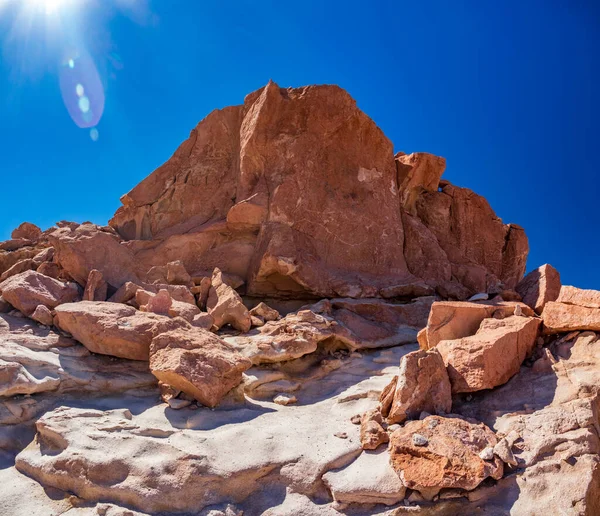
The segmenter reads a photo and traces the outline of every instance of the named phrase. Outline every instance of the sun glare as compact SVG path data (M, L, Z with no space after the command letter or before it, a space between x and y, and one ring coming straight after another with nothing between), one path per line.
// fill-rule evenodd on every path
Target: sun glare
M71 4L72 4L78 0L26 0L30 7L40 10L44 12L48 15L56 13L60 10L67 8Z

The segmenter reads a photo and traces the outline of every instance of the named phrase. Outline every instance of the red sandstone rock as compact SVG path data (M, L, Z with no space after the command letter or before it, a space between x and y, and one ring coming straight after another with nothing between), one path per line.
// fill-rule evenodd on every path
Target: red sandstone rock
M37 272L46 276L56 279L61 279L65 275L64 271L59 264L52 262L42 262L37 268Z
M25 239L33 241L36 240L42 236L42 232L40 228L33 224L28 222L24 222L17 228L12 232L11 237L13 239Z
M94 269L89 273L84 292L83 299L85 301L106 301L107 295L107 284L104 280L101 272Z
M150 370L161 381L192 396L206 406L213 407L217 405L226 393L241 382L243 372L251 366L251 362L237 353L234 349L210 332L199 329L179 329L160 334L152 340L150 351Z
M4 299L21 312L27 315L31 315L39 305L43 305L49 308L54 308L60 304L67 303L77 300L80 295L77 286L72 283L65 283L54 279L34 271L27 271L11 277L0 284L0 291Z
M219 269L215 269L211 280L212 286L209 292L207 303L208 313L214 318L214 324L217 328L221 328L224 324L229 324L233 327L245 333L249 331L251 327L251 317L249 311L244 305L239 295L236 291L223 282L222 274Z
M600 308L600 291L596 290L589 290L581 289L571 286L562 286L557 299L549 299L549 301L554 301L591 308Z
M441 181L442 192L423 191L417 200L416 204L418 216L424 224L434 234L453 265L453 273L459 281L474 293L487 291L501 280L506 288L513 288L523 275L528 251L527 239L522 229L514 225L505 225L494 213L486 200L467 189L454 186L446 181Z
M391 143L345 92L334 85L283 89L272 83L246 97L244 104L211 113L192 132L171 159L122 198L123 204L110 223L128 242L124 245L134 256L142 272L178 259L193 276L218 266L223 272L237 274L247 282L247 294L280 297L305 297L309 294L327 297L371 297L390 285L401 285L415 280L413 274L433 287L460 281L470 293L494 289L502 280L507 288L513 288L523 275L528 243L520 227L502 224L485 200L468 191L442 182L443 193L436 191L445 165L444 159L423 153L393 157ZM404 205L414 217L402 215Z
M279 317L279 313L277 310L270 308L265 302L260 302L259 304L250 310L251 316L256 316L261 318L265 321L269 322L270 321L276 321Z
M105 228L91 224L74 225L53 230L48 236L55 250L55 260L78 284L85 286L90 272L95 269L102 273L104 279L111 287L118 288L128 281L139 281L139 269L133 253L120 243L120 239L111 228Z
M140 312L132 307L116 303L81 301L83 302L62 304L56 308L55 325L61 329L68 332L91 351L97 353L135 360L148 360L150 343L154 335L182 327L191 328L187 322L179 318L174 319L150 313Z
M399 375L394 383L392 402L382 404L387 408L389 403L389 411L382 408L382 412L387 418L388 424L402 423L407 419L415 419L423 411L434 414L443 414L450 413L452 404L450 380L442 357L436 348L429 351L420 350L407 354L401 359Z
M2 274L0 276L0 282L1 282L11 277L29 270L34 270L38 267L35 264L33 259L27 258L16 263Z
M479 454L486 448L495 446L497 442L494 432L483 424L473 424L458 418L446 418L435 416L429 416L422 420L409 422L391 435L390 450L392 468L396 470L405 486L418 491L430 498L443 488L456 488L468 490L475 489L486 478L491 477L497 480L503 476L503 462L495 457L489 461L483 460ZM415 439L415 435L422 436L425 440Z
M38 305L33 313L30 317L35 321L43 325L48 326L52 326L53 322L53 316L51 311L46 306L42 305Z
M382 426L383 421L381 413L376 409L368 411L361 417L360 437L361 445L364 450L375 450L382 444L389 442L389 436Z
M427 153L419 152L406 155L396 155L397 181L401 204L408 213L416 214L416 201L421 191L425 190L434 192L438 190L439 182L446 166L446 159Z
M594 308L586 306L556 302L548 302L542 312L543 326L544 333L549 334L574 331L575 330L588 330L600 332L600 308Z
M525 358L531 355L537 339L541 319L516 316L511 316L503 319L484 319L475 335L453 340L442 340L436 345L447 367L453 393L470 392L493 388L505 383L518 372Z
M503 318L514 314L517 305L525 316L534 316L533 310L523 303L496 301L476 302L433 302L429 315L425 332L421 334L418 340L422 348L427 349L434 347L442 340L448 340L466 337L475 334L483 320L490 317Z
M521 295L523 302L535 310L537 314L541 314L546 303L550 301L556 301L561 291L560 273L549 264L546 264L530 272L516 287L516 291Z

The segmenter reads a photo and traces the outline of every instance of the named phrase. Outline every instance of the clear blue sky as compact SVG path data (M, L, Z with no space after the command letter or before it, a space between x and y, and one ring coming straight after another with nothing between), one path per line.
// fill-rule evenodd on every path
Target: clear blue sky
M55 0L45 8L40 0L0 0L0 148L1 194L0 241L25 219L46 228L61 219L105 223L119 206L119 197L167 159L195 126L212 109L241 103L245 95L273 79L282 87L331 82L346 88L395 144L396 150L432 152L447 158L446 179L484 195L503 220L525 226L530 242L529 269L549 261L560 270L564 283L600 290L599 165L600 4L594 0L458 1L353 1L305 0L301 2L188 0ZM61 82L77 81L67 61L73 54L84 67L89 91L62 101ZM97 122L97 141L92 140L89 126Z

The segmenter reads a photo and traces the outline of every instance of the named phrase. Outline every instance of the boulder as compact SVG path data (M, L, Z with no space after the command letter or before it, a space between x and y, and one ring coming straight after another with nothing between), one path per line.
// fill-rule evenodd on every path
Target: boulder
M237 292L223 281L222 274L219 269L215 269L211 281L212 284L207 301L207 310L214 320L214 325L218 328L228 324L246 334L251 329L251 317L241 298Z
M543 330L545 334L549 334L582 330L600 331L600 308L570 304L559 302L548 302L542 312L543 326Z
M600 308L600 291L596 290L581 289L571 286L564 285L560 289L560 293L556 299L550 299L550 301L557 301L557 302L575 305L591 308Z
M209 407L217 406L225 394L241 382L243 371L251 367L252 363L238 353L229 345L210 332L200 329L179 328L156 336L152 341L150 349L150 370L161 381L192 396L201 403Z
M34 241L42 236L42 232L40 228L34 224L28 222L24 222L14 230L11 235L11 239L25 239L29 240Z
M262 320L267 322L272 321L276 321L279 317L279 312L276 310L270 307L266 304L264 302L260 302L260 303L250 310L250 315L260 317Z
M34 312L30 317L35 321L43 325L48 326L53 326L53 316L51 311L46 306L42 305L38 305Z
M113 229L89 223L82 224L72 224L57 228L48 233L48 237L56 251L54 259L80 286L85 286L91 270L98 270L109 285L116 289L128 281L139 282L144 273L140 269L133 253L125 246L121 244L121 240Z
M61 279L65 277L64 271L58 263L52 262L43 262L36 268L37 272L46 276L56 279Z
M442 340L436 345L447 367L453 393L470 392L493 388L505 383L513 376L518 373L522 363L532 352L536 342L540 325L540 319L517 316L512 316L502 319L484 319L475 335L453 340Z
M382 407L382 412L389 424L402 423L407 419L416 419L423 411L433 414L443 414L450 413L452 405L451 388L450 382L444 361L439 352L435 348L428 351L420 350L409 353L401 358L399 375L387 391L383 392ZM385 400L386 394L391 395L391 400Z
M78 287L72 283L67 283L59 281L34 271L28 271L11 277L0 284L0 291L4 299L14 307L26 315L31 315L40 304L52 309L61 304L78 300L80 296Z
M101 272L93 268L89 273L84 292L83 299L85 301L106 301L108 284L104 280Z
M406 487L419 491L429 499L443 488L455 488L467 490L473 490L487 478L500 479L503 474L503 462L495 457L488 461L481 459L480 454L485 448L494 447L498 441L494 432L482 423L477 424L455 417L428 416L422 420L408 422L401 428L393 432L390 439L390 463ZM419 438L413 439L416 434Z
M532 309L523 303L492 300L488 302L461 302L449 301L433 303L428 318L426 330L420 335L419 340L422 349L428 349L436 346L440 340L450 340L474 335L484 319L493 317L498 318L508 317L514 314L517 305L525 316L535 315Z
M38 266L45 262L52 262L54 255L54 247L47 247L36 254L33 258L34 263Z
M56 308L55 323L58 328L69 333L92 352L135 360L148 360L150 344L154 336L167 331L179 328L190 328L189 324L181 318L172 319L168 317L138 311L132 307L120 304L105 302L81 301L83 302L62 304Z
M561 282L559 272L549 264L546 264L532 271L516 286L516 290L522 298L523 302L535 310L536 313L541 314L546 303L550 301L556 301L561 291Z
M139 306L141 311L146 312L150 312L171 317L180 317L191 323L197 315L201 313L198 307L194 304L186 303L174 300L166 289L162 289L156 294L151 293L139 288L136 293L136 301Z
M11 277L21 273L29 270L33 270L38 269L33 259L28 258L19 261L0 275L0 282L1 282Z

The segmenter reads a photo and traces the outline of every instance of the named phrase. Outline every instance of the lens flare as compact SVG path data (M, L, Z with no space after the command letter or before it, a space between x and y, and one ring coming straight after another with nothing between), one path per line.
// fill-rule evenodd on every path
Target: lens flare
M105 98L103 85L95 64L90 55L84 52L80 52L69 56L64 61L59 70L60 87L63 101L72 119L79 128L91 128L97 126L104 112Z

